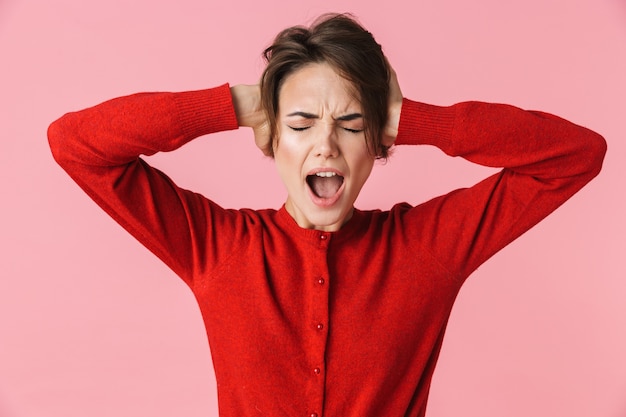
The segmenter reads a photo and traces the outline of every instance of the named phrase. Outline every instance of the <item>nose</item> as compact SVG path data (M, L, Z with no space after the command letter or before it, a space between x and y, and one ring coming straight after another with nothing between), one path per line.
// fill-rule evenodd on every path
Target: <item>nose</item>
M314 150L315 157L316 156L322 157L326 159L337 157L339 153L339 149L337 141L337 136L335 130L332 126L328 126L324 129L322 129L316 139Z

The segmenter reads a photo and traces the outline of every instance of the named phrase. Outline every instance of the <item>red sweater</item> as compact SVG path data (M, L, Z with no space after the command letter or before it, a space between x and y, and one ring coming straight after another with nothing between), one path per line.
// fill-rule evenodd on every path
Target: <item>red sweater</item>
M238 127L227 85L215 89L178 93L146 93L115 99L82 111L65 115L49 127L49 140L55 158L72 178L110 215L169 266L190 286L199 304L206 327L218 385L220 417L272 416L393 417L424 415L431 380L453 302L465 278L483 262L558 207L600 171L606 145L598 134L549 114L525 111L506 105L469 102L443 108L404 99L396 144L429 144L478 164L505 168L470 188L460 189L417 206L398 204L389 211L356 211L344 228L332 233L300 228L285 210L227 210L198 194L177 187L167 176L140 160L139 155L172 150L199 136Z

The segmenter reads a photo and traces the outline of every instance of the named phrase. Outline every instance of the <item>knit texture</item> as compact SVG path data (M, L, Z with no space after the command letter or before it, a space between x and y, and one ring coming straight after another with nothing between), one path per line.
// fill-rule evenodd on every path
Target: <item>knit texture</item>
M402 202L388 211L357 211L339 231L330 233L300 228L283 207L277 210L228 210L200 195L177 187L165 174L149 166L138 156L175 149L199 136L238 127L227 85L193 92L141 94L115 99L83 111L67 114L49 127L49 140L55 159L100 206L188 283L197 300L205 323L218 385L219 408L221 417L273 416L391 417L424 416L429 388L451 308L462 283L479 265L562 204L599 172L606 147L604 140L594 132L546 113L525 111L508 105L471 102L441 107L404 99L396 145L434 145L451 156L460 156L476 163L504 169L469 188L457 190L414 207Z

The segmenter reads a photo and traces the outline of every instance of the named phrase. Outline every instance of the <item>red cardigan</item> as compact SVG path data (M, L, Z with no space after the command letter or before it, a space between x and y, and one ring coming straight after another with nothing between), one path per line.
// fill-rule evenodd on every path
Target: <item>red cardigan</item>
M606 145L598 134L546 113L525 111L506 105L469 102L443 108L404 99L396 144L430 144L453 156L460 156L478 164L506 168L470 188L457 190L417 206L398 204L389 211L358 211L340 231L330 233L300 228L284 209L274 210L227 210L202 196L178 187L164 174L145 163L138 155L173 150L201 135L238 128L227 84L211 90L177 93L146 93L115 99L83 111L67 114L49 127L49 140L55 159L101 207L178 274L190 286L200 306L209 339L218 386L220 417L285 416L381 417L424 416L430 384L453 302L465 278L479 265L562 204L600 171Z

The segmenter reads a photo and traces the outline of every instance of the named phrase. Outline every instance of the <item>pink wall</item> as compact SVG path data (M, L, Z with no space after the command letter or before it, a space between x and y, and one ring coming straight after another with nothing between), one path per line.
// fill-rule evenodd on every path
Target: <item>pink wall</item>
M108 98L137 91L198 89L223 83L254 82L261 70L260 52L278 30L331 10L355 12L386 48L407 97L440 105L471 99L504 102L552 112L597 130L608 138L609 150L603 174L556 213L479 269L462 291L454 311L433 386L429 411L430 417L626 416L626 243L625 165L626 159L626 5L623 0L531 0L512 2L497 0L383 1L344 0L292 1L161 1L5 0L0 2L0 169L2 181L0 216L0 417L217 416L215 383L202 323L191 293L172 273L102 213L52 161L45 138L46 125L66 111L88 106ZM278 207L285 197L272 165L254 147L250 132L242 130L197 141L175 153L151 158L181 184L207 194L225 206ZM453 188L470 184L487 171L443 156L434 149L403 149L386 166L378 166L359 203L360 208L387 207L400 199L416 203Z

